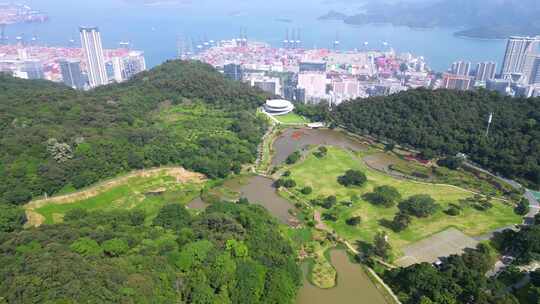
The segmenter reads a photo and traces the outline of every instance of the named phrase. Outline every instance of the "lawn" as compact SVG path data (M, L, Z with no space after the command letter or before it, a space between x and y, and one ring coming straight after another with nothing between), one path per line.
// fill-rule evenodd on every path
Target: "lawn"
M45 217L44 224L51 224L61 222L63 217L67 211L78 208L89 210L139 209L144 211L147 216L147 222L150 222L152 218L156 216L160 208L167 203L179 203L186 204L199 195L202 185L198 183L178 183L174 177L163 174L157 176L145 177L136 177L130 178L118 185L100 192L89 198L66 203L56 203L53 201L34 210L39 214ZM91 188L86 191L91 191Z
M292 112L291 113L284 115L278 116L274 116L280 123L285 124L305 124L310 122L308 119Z
M514 214L513 208L499 201L493 201L494 207L484 212L469 208L465 208L460 216L452 217L447 215L442 211L451 203L455 203L462 199L473 196L470 192L450 186L422 183L401 179L397 179L386 174L368 168L362 160L367 154L374 152L359 152L358 154L334 147L328 147L328 153L324 158L320 159L311 154L303 161L288 168L291 172L291 176L297 183L295 190L297 195L308 201L321 196L335 195L339 201L353 201L352 207L347 207L338 203L336 207L338 218L337 222L325 222L341 236L351 241L359 240L371 242L376 232L385 229L389 234L391 244L398 250L404 246L450 227L454 227L471 236L481 235L497 228L521 222L520 217ZM429 194L443 207L431 217L424 219L414 219L409 228L400 233L396 233L380 225L380 220L391 220L398 211L397 207L387 208L374 206L361 198L363 194L370 192L377 186L388 185L397 188L403 198L418 194ZM337 183L337 177L344 174L349 168L363 171L368 176L368 182L362 187L347 188ZM348 226L345 222L350 216L361 216L362 222L359 226L355 227ZM308 196L300 194L298 190L305 186L311 186L314 191Z

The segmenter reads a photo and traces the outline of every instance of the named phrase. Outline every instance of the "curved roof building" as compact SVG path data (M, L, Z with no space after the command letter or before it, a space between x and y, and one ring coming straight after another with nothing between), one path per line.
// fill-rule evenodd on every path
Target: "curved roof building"
M293 111L294 109L294 105L290 102L286 100L276 99L272 100L268 100L264 106L264 110L269 114L278 116L287 114Z

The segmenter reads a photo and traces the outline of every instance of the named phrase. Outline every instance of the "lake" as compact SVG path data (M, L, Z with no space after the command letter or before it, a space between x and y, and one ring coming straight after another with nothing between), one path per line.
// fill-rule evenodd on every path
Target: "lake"
M345 4L339 1L307 0L288 1L284 0L267 1L261 0L222 0L164 1L160 4L150 6L141 4L144 1L124 0L103 0L83 1L61 0L30 0L26 2L34 8L46 11L50 17L50 22L43 24L23 24L8 26L6 32L12 43L15 36L22 35L27 39L35 35L42 44L68 46L70 38L76 40L79 46L78 25L94 25L100 27L105 48L116 48L119 41L131 41L134 48L140 49L145 52L149 66L153 66L176 56L176 42L178 36L199 40L212 40L228 39L239 36L240 30L244 29L250 39L264 41L279 47L287 29L300 28L304 46L330 48L336 37L341 41L342 49L362 49L365 41L369 42L369 49L384 49L382 42L386 41L399 52L411 52L420 56L424 56L431 67L438 71L446 70L453 61L462 59L474 62L489 60L501 62L504 52L505 42L500 40L483 40L459 38L452 34L459 29L438 28L434 29L415 29L382 25L351 26L339 21L318 21L317 18L332 9L352 13L360 10L359 5Z

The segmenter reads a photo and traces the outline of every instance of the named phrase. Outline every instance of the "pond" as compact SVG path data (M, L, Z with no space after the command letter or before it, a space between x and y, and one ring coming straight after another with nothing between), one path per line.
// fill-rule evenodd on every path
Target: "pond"
M326 304L330 303L335 304L347 303L370 304L386 304L387 302L372 282L360 265L355 264L351 262L345 251L341 250L332 250L330 254L332 265L336 268L338 275L337 280L337 284L334 288L326 289L321 289L311 285L307 279L307 264L303 264L304 276L304 285L300 290L297 299L297 304Z
M355 139L342 132L328 129L287 129L275 140L273 148L274 153L271 165L276 166L284 162L289 155L298 150L306 147L310 145L329 145L349 149L356 151L365 150L367 147Z

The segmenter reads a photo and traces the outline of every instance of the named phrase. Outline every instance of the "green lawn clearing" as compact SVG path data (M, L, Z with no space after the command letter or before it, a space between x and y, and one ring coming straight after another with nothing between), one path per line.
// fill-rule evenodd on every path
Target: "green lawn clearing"
M274 116L280 123L285 124L306 124L310 122L308 119L292 112L291 113L284 115L278 116Z
M144 177L140 176L127 179L111 188L103 190L97 190L88 198L71 201L55 202L54 199L40 207L33 210L43 216L45 224L51 224L61 222L66 212L73 209L80 208L88 210L140 209L144 211L147 216L147 221L150 222L162 206L169 203L177 203L186 204L198 196L202 187L201 183L180 183L173 177L164 173L156 176ZM86 190L86 192L93 192L92 187Z
M417 182L405 179L398 179L381 172L368 168L361 159L374 151L360 152L358 154L334 147L328 147L328 153L324 158L320 159L311 154L303 161L286 169L291 170L291 177L296 181L297 185L294 191L296 195L307 201L322 196L336 195L338 202L345 201L354 201L351 208L338 203L332 211L338 214L337 222L326 221L325 223L343 237L353 242L357 240L372 242L374 236L377 231L386 230L389 234L391 244L398 250L404 246L450 227L454 227L471 236L481 235L494 229L521 222L520 217L513 213L513 207L498 200L493 200L493 208L483 212L468 207L464 209L460 215L453 217L447 215L442 211L451 203L457 203L460 199L471 198L474 194L466 190L451 186ZM403 198L418 194L427 194L434 198L442 207L433 216L423 219L414 218L409 228L399 234L381 225L381 220L391 220L398 211L397 207L387 208L375 206L365 201L361 198L363 194L370 192L377 186L388 185L397 188ZM337 178L350 169L361 170L368 176L368 182L362 187L347 188L337 183ZM344 221L353 216L360 216L362 220L361 224L355 227L347 225ZM299 190L306 186L313 187L313 193L309 195L302 195ZM322 213L328 210L318 207Z

